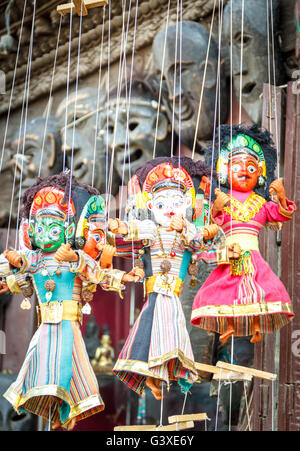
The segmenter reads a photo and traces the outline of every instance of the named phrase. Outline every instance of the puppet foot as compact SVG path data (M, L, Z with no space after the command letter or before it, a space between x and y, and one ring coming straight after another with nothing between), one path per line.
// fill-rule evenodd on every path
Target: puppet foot
M161 380L150 377L147 377L146 380L146 385L150 388L152 393L155 398L155 399L160 400L162 399L162 393L160 387L159 388L160 381Z
M72 431L74 428L77 422L77 420L75 416L70 422L67 427L68 432L69 431Z
M233 335L235 331L234 330L234 322L233 318L228 318L227 321L227 328L225 332L221 335L220 335L219 339L222 343L226 343L227 340Z
M234 334L234 329L232 328L233 329L229 328L231 329L227 329L224 334L222 334L219 338L219 339L222 343L226 343L229 338Z
M261 335L259 322L259 318L260 317L256 316L254 318L254 333L250 341L252 343L257 343L261 341Z
M59 420L57 421L51 425L51 429L54 430L55 430L62 426L61 420L60 422Z

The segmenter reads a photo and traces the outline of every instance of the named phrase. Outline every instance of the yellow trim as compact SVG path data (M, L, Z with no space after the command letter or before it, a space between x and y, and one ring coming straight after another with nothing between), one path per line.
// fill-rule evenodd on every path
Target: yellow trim
M22 293L22 291L14 275L11 275L6 278L7 285L11 293L14 294Z
M81 322L82 317L82 313L81 312L82 308L81 304L76 301L68 300L70 301L63 301L62 304L62 309L63 309L61 321L62 320L77 321ZM42 304L39 305L38 309L39 309L41 313L42 323L43 321L43 316L46 309L47 309L48 303L42 303ZM49 304L55 308L57 305L57 309L59 307L60 303L61 302L55 301L54 301L49 303Z
M230 246L231 244L238 243L241 247L242 250L255 250L259 252L259 246L258 237L253 235L247 234L234 234L234 233L229 236L227 236L225 242L226 246Z
M161 274L157 274L159 275L152 276L146 279L146 293L148 294L155 291L153 291L155 285L156 279L159 277L161 277ZM183 282L180 278L176 276L171 276L176 279L175 286L173 289L173 293L179 297L183 286Z
M119 359L116 363L113 369L113 372L124 371L139 374L146 377L148 376L156 378L161 380L165 380L157 376L157 373L152 372L151 368L162 365L166 362L173 359L177 358L182 364L185 368L198 377L198 373L195 366L195 362L184 355L183 351L179 349L176 349L172 351L155 358L149 360L149 362L145 362L137 360L133 360Z
M217 317L222 316L231 317L242 316L263 315L281 313L293 314L292 305L291 303L283 303L279 301L278 302L260 303L249 304L229 305L222 305L218 306L210 305L198 308L192 311L191 320L201 317Z
M291 218L293 216L294 212L294 210L292 211L286 210L282 207L280 203L279 204L279 213L283 216L289 218Z

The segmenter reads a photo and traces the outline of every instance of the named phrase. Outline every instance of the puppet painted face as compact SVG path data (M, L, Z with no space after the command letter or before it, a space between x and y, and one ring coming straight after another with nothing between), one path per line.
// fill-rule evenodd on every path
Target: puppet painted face
M230 187L234 190L243 192L247 192L253 190L257 184L259 176L261 175L261 167L259 166L258 159L253 156L246 153L240 153L235 155L229 160L228 167L228 179Z
M83 246L83 251L89 255L94 259L97 259L100 253L101 252L97 249L97 245L104 245L106 241L106 239L104 229L104 224L98 223L94 224L93 225L93 226L88 229L84 229L84 234L86 241L84 247Z
M34 242L36 246L46 252L55 252L65 241L65 227L63 219L53 216L54 217L41 215L36 220L34 230Z
M73 238L75 231L75 227L73 222L73 218L75 213L74 205L72 200L63 204L64 192L54 187L46 187L38 191L34 198L30 212L28 231L28 235L33 245L46 252L54 252L64 243Z
M180 214L185 218L186 214L187 208L191 206L192 202L192 198L188 196L183 192L179 190L175 189L165 189L155 193L154 193L152 198L147 204L148 209L152 212L155 222L160 225L166 227L170 225L173 216Z
M169 26L167 30L166 48L164 66L162 68L165 42L165 29L158 32L154 39L152 50L154 64L158 79L162 76L162 97L171 124L174 124L175 131L183 143L191 149L193 144L197 121L200 97L203 85L203 97L201 111L201 117L198 125L197 134L198 141L211 138L213 130L216 93L218 55L217 47L213 39L211 42L205 78L204 74L209 34L203 25L190 21L183 21L176 30L176 23ZM222 66L221 71L221 113L222 121L226 119L227 109L226 86Z

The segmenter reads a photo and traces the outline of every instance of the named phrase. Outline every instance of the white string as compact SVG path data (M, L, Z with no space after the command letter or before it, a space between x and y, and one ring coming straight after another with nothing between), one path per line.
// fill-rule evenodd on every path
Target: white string
M209 53L212 34L212 29L214 20L216 4L216 0L214 0L214 4L211 22L210 28L209 39L207 49L206 58L205 62L203 78L200 96L198 112L196 126L194 138L194 140L192 152L192 159L194 159L195 152L197 141L197 137L200 119L203 95L205 82L207 69Z
M4 154L6 143L8 128L9 121L10 117L12 102L14 91L15 83L17 68L18 63L22 37L24 20L26 7L27 5L27 0L25 0L24 3L23 12L20 30L18 45L17 49L16 58L13 76L9 103L7 116L4 135L2 150L1 154L0 169L0 174L2 171L2 169Z
M118 118L119 114L120 98L121 89L123 76L123 71L124 63L123 52L126 53L126 39L124 39L125 34L125 20L126 4L126 0L122 3L123 15L123 20L122 29L121 44L119 64L119 68L117 88L117 98L115 114L114 129L113 142L111 148L110 162L108 178L108 191L107 213L109 218L110 213L111 197L113 169L114 165L114 158L116 141ZM109 103L108 106L109 109Z
M186 391L183 404L181 415L185 414L184 413L186 403L187 397L188 392Z
M171 142L171 157L173 157L174 153L174 145L175 125L175 110L176 86L177 66L177 60L178 40L178 26L179 6L179 1L177 0L176 24L175 47L175 56L174 54L175 60L174 68L173 83L173 102L172 117L172 121Z
M93 188L94 186L95 164L96 158L97 134L98 136L98 125L100 102L101 83L102 73L102 66L103 52L104 34L104 30L106 10L106 5L105 7L104 5L103 10L102 31L99 58L99 70L98 81L97 102L97 106L95 124L94 150L93 155L92 179L91 184Z
M64 135L63 157L63 171L65 171L66 167L66 157L67 137L67 131L68 115L68 111L69 89L70 70L71 62L71 54L72 32L72 26L73 14L71 9L70 16L69 37L68 59L67 74L66 98L65 120Z
M164 393L164 383L165 382L161 381L161 394L162 398L161 398L160 415L160 422L159 427L163 426L163 422L162 424L163 418L163 409Z
M110 57L111 35L111 30L110 26L111 20L111 2L109 2L108 5L108 33L107 56L107 97L106 128L106 137L107 135L106 144L106 183L106 193L108 193L108 170L109 152L108 139L109 117L109 113L110 91ZM107 217L109 216L108 207L108 201L107 196L105 200L106 207L106 211Z
M161 101L162 85L163 76L165 60L166 48L168 29L170 10L170 0L168 2L167 18L166 19L165 32L164 43L162 61L161 73L159 90L158 103L156 120L155 135L154 141L153 156L153 160L155 157L157 139L158 126L160 110Z
M272 390L271 397L271 401L272 417L272 431L276 430L275 429L274 418L274 380L272 380L271 384L272 384L271 386Z
M246 412L247 416L248 426L249 431L251 431L251 425L249 411L248 400L246 388L246 384L244 380L243 382L244 390L244 395L246 407Z
M220 396L221 382L222 369L221 368L219 373L218 388L217 403L216 410L216 414L215 427L215 431L217 431L218 422L219 406Z
M8 223L6 243L6 248L8 247L8 243L9 239L11 222L12 218L12 214L14 199L16 177L19 159L21 159L21 168L20 172L19 187L19 192L17 214L17 227L15 239L15 248L17 247L18 235L18 222L20 207L21 194L22 184L23 166L25 145L25 141L27 121L27 117L29 97L30 79L32 56L32 51L34 35L35 14L36 10L36 0L34 0L33 7L33 16L30 40L28 51L28 56L26 72L22 105L19 134L18 141L17 152L15 156L16 161L15 164L12 190L10 207L10 211ZM21 139L22 127L23 123L24 111L25 111L24 127L23 134L22 153L21 158L19 152Z
M242 113L242 87L243 67L243 48L244 28L244 0L242 0L242 14L241 33L241 45L240 64L240 90L239 97L240 95L239 102L239 124L241 123Z
M49 100L48 104L47 109L45 124L43 138L41 153L39 168L38 175L40 177L42 165L43 156L45 144L46 136L48 121L50 113L50 107L52 96L54 78L56 67L58 49L60 37L62 21L62 15L60 15L59 27L58 32L57 41L54 60L52 75L49 94Z
M273 13L273 0L270 0L271 18L271 35L272 51L273 73L273 83L274 91L275 113L275 131L276 139L277 161L277 176L279 179L280 173L280 140L278 126L278 117L276 95L276 72L275 57L274 38L274 34Z
M78 86L79 78L80 56L81 45L82 23L82 13L83 3L81 3L81 8L80 10L81 12L79 20L79 35L78 44L77 63L76 72L75 91L74 114L73 116L74 120L72 134L71 156L70 167L70 175L69 198L69 206L71 202L72 192L72 180L73 172L74 156L75 134L75 122L77 111L77 102ZM67 222L69 226L70 214L70 210L68 207L68 217ZM72 17L72 12L70 14ZM66 132L65 135L66 137Z

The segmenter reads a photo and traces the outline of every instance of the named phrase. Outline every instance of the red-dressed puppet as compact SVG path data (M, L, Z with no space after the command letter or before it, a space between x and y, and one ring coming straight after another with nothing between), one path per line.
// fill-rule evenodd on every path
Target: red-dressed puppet
M216 197L211 210L211 219L222 228L226 236L226 246L237 242L241 248L241 255L237 258L229 259L228 263L220 265L212 272L197 294L194 300L191 321L193 325L220 333L220 341L225 342L231 335L242 336L252 335L251 342L255 343L261 341L261 333L271 333L285 325L293 318L292 304L286 289L259 253L258 235L261 228L268 223L281 223L290 220L296 208L294 203L286 198L284 187L281 179L274 180L276 161L276 152L268 131L264 131L255 125L248 127L222 125L216 141L220 143L220 154L217 145L215 149L209 149L210 155L214 155L220 184L225 191L215 188ZM270 195L275 197L270 201Z

